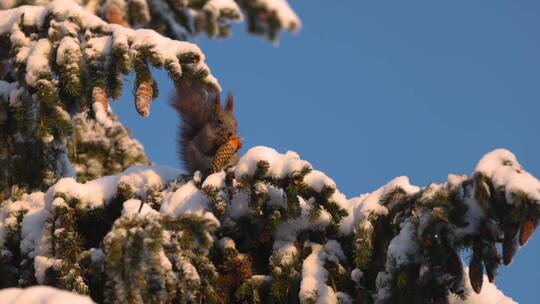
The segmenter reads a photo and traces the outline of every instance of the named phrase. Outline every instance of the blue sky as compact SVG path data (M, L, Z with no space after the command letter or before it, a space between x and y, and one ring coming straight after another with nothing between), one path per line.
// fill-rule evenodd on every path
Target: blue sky
M242 25L236 27L233 38L216 42L202 37L196 41L205 53L209 64L225 90L234 92L240 131L246 148L258 145L271 146L282 152L293 150L334 179L339 189L349 197L372 191L398 175L407 175L416 186L445 181L448 173L469 174L483 155L496 148L503 147L513 151L523 166L535 176L540 176L540 120L540 2L531 0L511 1L347 1L297 1L291 3L302 19L305 27L296 35L283 35L277 47L262 39L246 35ZM129 88L120 102L113 104L114 109L141 142L154 162L178 167L175 142L178 119L175 112L166 105L171 83L163 73L157 73L161 94L153 106L151 116L145 120L136 115ZM519 253L512 265L502 269L496 285L519 303L540 303L540 237L538 232Z

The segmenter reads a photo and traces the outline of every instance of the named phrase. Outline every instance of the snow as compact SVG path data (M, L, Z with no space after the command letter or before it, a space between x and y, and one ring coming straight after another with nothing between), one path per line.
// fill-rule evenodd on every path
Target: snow
M406 194L411 195L421 190L420 188L410 184L408 177L404 176L400 176L395 178L387 184L372 193L365 194L349 200L348 209L349 214L344 219L341 225L341 231L345 234L349 234L357 227L359 223L365 222L365 220L370 214L383 215L389 214L387 207L383 206L380 201L383 196L399 188L406 192Z
M46 286L34 286L25 289L19 288L9 288L0 290L0 299L2 299L2 304L90 304L95 303L88 297Z
M312 170L312 172L311 172L304 177L304 182L312 187L315 191L319 192L323 189L324 185L332 188L336 188L336 185L334 181L327 176L322 172L317 170Z
M323 211L318 219L314 221L310 221L308 213L309 213L309 203L304 200L303 198L299 197L301 211L301 215L297 218L292 218L279 224L276 231L274 244L272 249L276 250L281 259L281 263L285 265L291 263L298 252L295 244L298 234L303 231L312 231L323 230L330 222L330 215L325 211Z
M51 51L51 44L48 38L42 38L37 41L31 48L26 64L26 74L25 79L28 84L35 87L41 75L46 74L52 74L49 65L49 58Z
M23 218L22 227L22 234L23 238L21 242L21 249L25 252L29 252L38 241L39 236L44 217L43 209L44 205L44 193L40 192L35 192L31 194L25 194L21 199L14 202L8 201L1 205L0 212L0 247L3 246L4 240L5 242L6 229L16 223L15 213L18 211L26 210L28 211L25 216L26 222Z
M475 169L475 173L481 173L490 178L492 181L496 189L504 189L506 194L506 199L509 204L513 204L514 200L512 193L525 193L528 198L540 204L540 181L524 170L517 160L514 154L507 150L503 149L497 149L485 155L480 161Z
M109 109L105 109L105 108L102 103L98 102L94 102L92 105L93 110L95 114L96 120L106 128L111 128L114 123L109 117L107 114ZM101 88L93 88L93 90L98 90Z
M249 196L245 193L244 192L240 192L233 196L233 199L231 200L231 204L228 209L228 215L233 219L238 219L242 217L247 216L250 214L249 200Z
M337 303L337 296L331 287L326 284L328 272L324 267L325 262L332 254L332 250L328 251L329 247L314 243L310 245L312 251L310 255L305 259L302 265L302 279L300 285L300 290L299 294L300 302L305 302L311 298L313 298L316 293L317 299L316 303L320 304L327 303Z
M215 16L220 16L220 12L226 12L232 15L239 17L233 20L238 22L243 20L243 16L241 11L237 3L233 0L211 0L207 2L203 5L203 10L209 12Z
M359 268L355 268L351 273L351 278L354 282L358 284L360 283L362 278L364 274L363 273Z
M177 216L181 214L195 214L211 220L219 225L219 222L215 216L209 211L208 200L204 193L198 190L193 181L191 181L181 186L174 192L166 196L164 199L160 209L160 213L172 216Z
M135 199L131 199L129 200L128 200L123 203L122 216L130 216L134 215L145 216L149 214L152 215L158 215L159 213L148 205L149 204L143 203L142 204L141 200Z
M219 246L222 250L229 249L236 249L236 247L235 243L233 239L226 237L224 237L219 240Z
M1 80L0 81L0 97L5 100L8 101L10 100L10 96L12 91L16 89L17 85L17 82L9 82Z
M34 262L35 276L37 280L38 284L44 284L45 273L47 269L48 268L54 265L61 263L61 259L54 259L43 256L37 256L34 258Z
M260 161L266 161L270 164L269 174L277 178L283 178L290 175L295 172L299 172L304 166L312 167L307 161L301 160L297 153L289 151L284 154L282 154L271 148L262 146L258 146L250 149L240 158L235 170L235 175L237 179L245 175L252 176L257 168L257 163Z
M216 173L212 174L205 179L202 185L202 189L203 188L207 186L216 187L220 189L225 187L225 179L226 175L225 171L221 171Z
M454 295L450 294L448 298L451 304L518 304L513 299L507 296L501 291L497 288L495 284L489 282L488 278L484 274L483 278L483 282L481 291L478 295L473 291L472 291L469 280L465 280L466 288L469 292L468 293L468 297L464 300L462 300L458 297ZM468 268L464 268L464 276L468 278Z
M212 76L208 67L205 62L205 57L197 45L188 42L172 40L159 34L152 30L144 29L135 30L115 24L108 24L92 13L85 10L75 2L68 0L53 0L45 6L23 6L0 12L0 35L12 32L10 39L18 41L19 50L17 56L17 61L21 62L28 58L26 81L30 85L35 87L41 73L50 71L48 54L52 51L48 38L43 38L34 43L28 51L25 46L30 43L18 27L18 22L24 13L24 24L37 26L39 28L44 27L45 17L50 12L54 17L50 24L67 35L73 36L78 32L89 30L95 31L99 29L103 36L88 37L89 41L80 43L87 46L83 53L91 59L111 54L113 44L125 48L130 48L131 56L135 56L139 49L146 48L153 54L153 61L163 65L167 68L174 78L180 77L183 73L179 57L187 53L195 54L200 59L189 65L195 70L205 70L209 72L204 81L220 89L217 79ZM80 28L73 20L80 20Z
M183 275L183 279L187 280L191 283L189 284L194 284L199 285L201 280L196 268L193 265L188 258L182 255L180 255L177 260L179 263L180 269Z
M274 11L277 15L280 22L282 26L290 30L298 30L301 26L301 22L299 18L296 14L292 9L289 4L286 0L257 0L256 2L265 7L270 11Z
M415 226L411 221L406 221L400 225L401 227L400 233L392 239L388 247L388 258L393 260L396 267L403 264L408 264L414 261L410 261L410 257L415 257L418 250L418 245L415 239ZM393 265L394 263L387 263Z
M13 9L5 10L0 11L0 35L3 35L10 31L14 25L18 23L22 15L24 14L23 24L29 26L34 26L32 25L40 26L42 25L46 15L47 15L47 8L40 6L21 6Z
M82 208L94 208L102 206L117 194L117 189L119 184L124 184L129 186L133 193L141 197L146 196L146 191L151 188L157 188L164 187L167 183L172 181L180 174L179 170L170 167L154 165L155 166L144 166L139 165L130 167L120 174L102 177L85 183L78 183L74 178L63 178L50 188L48 192L52 194L63 193L69 196L80 200Z

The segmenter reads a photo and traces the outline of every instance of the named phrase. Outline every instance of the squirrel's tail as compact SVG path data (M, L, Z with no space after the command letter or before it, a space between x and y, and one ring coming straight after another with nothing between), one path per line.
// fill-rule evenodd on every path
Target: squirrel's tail
M191 173L195 169L187 154L187 145L204 126L207 122L211 120L212 110L212 100L216 98L216 93L196 82L183 80L176 84L176 90L170 98L170 104L178 113L181 119L181 123L178 128L177 145L179 156L185 168Z

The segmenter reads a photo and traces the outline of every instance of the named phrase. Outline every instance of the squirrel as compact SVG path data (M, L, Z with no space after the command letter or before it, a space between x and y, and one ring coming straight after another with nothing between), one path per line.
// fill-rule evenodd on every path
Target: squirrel
M205 177L216 171L214 159L218 150L230 141L237 143L229 158L224 163L219 165L219 170L236 165L239 157L237 151L241 145L240 139L237 135L237 121L234 115L234 97L229 93L224 109L221 104L219 92L207 89L201 84L184 80L176 84L176 92L171 99L170 104L178 113L182 121L179 127L178 146L179 157L189 174L193 174L199 170Z

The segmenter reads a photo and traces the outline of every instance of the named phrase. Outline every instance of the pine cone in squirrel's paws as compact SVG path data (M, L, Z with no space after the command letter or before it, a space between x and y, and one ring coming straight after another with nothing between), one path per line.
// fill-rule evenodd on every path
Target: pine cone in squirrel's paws
M235 135L230 137L226 143L219 147L213 159L212 164L212 173L218 172L224 169L225 165L229 162L230 158L241 148L242 143L241 138Z

